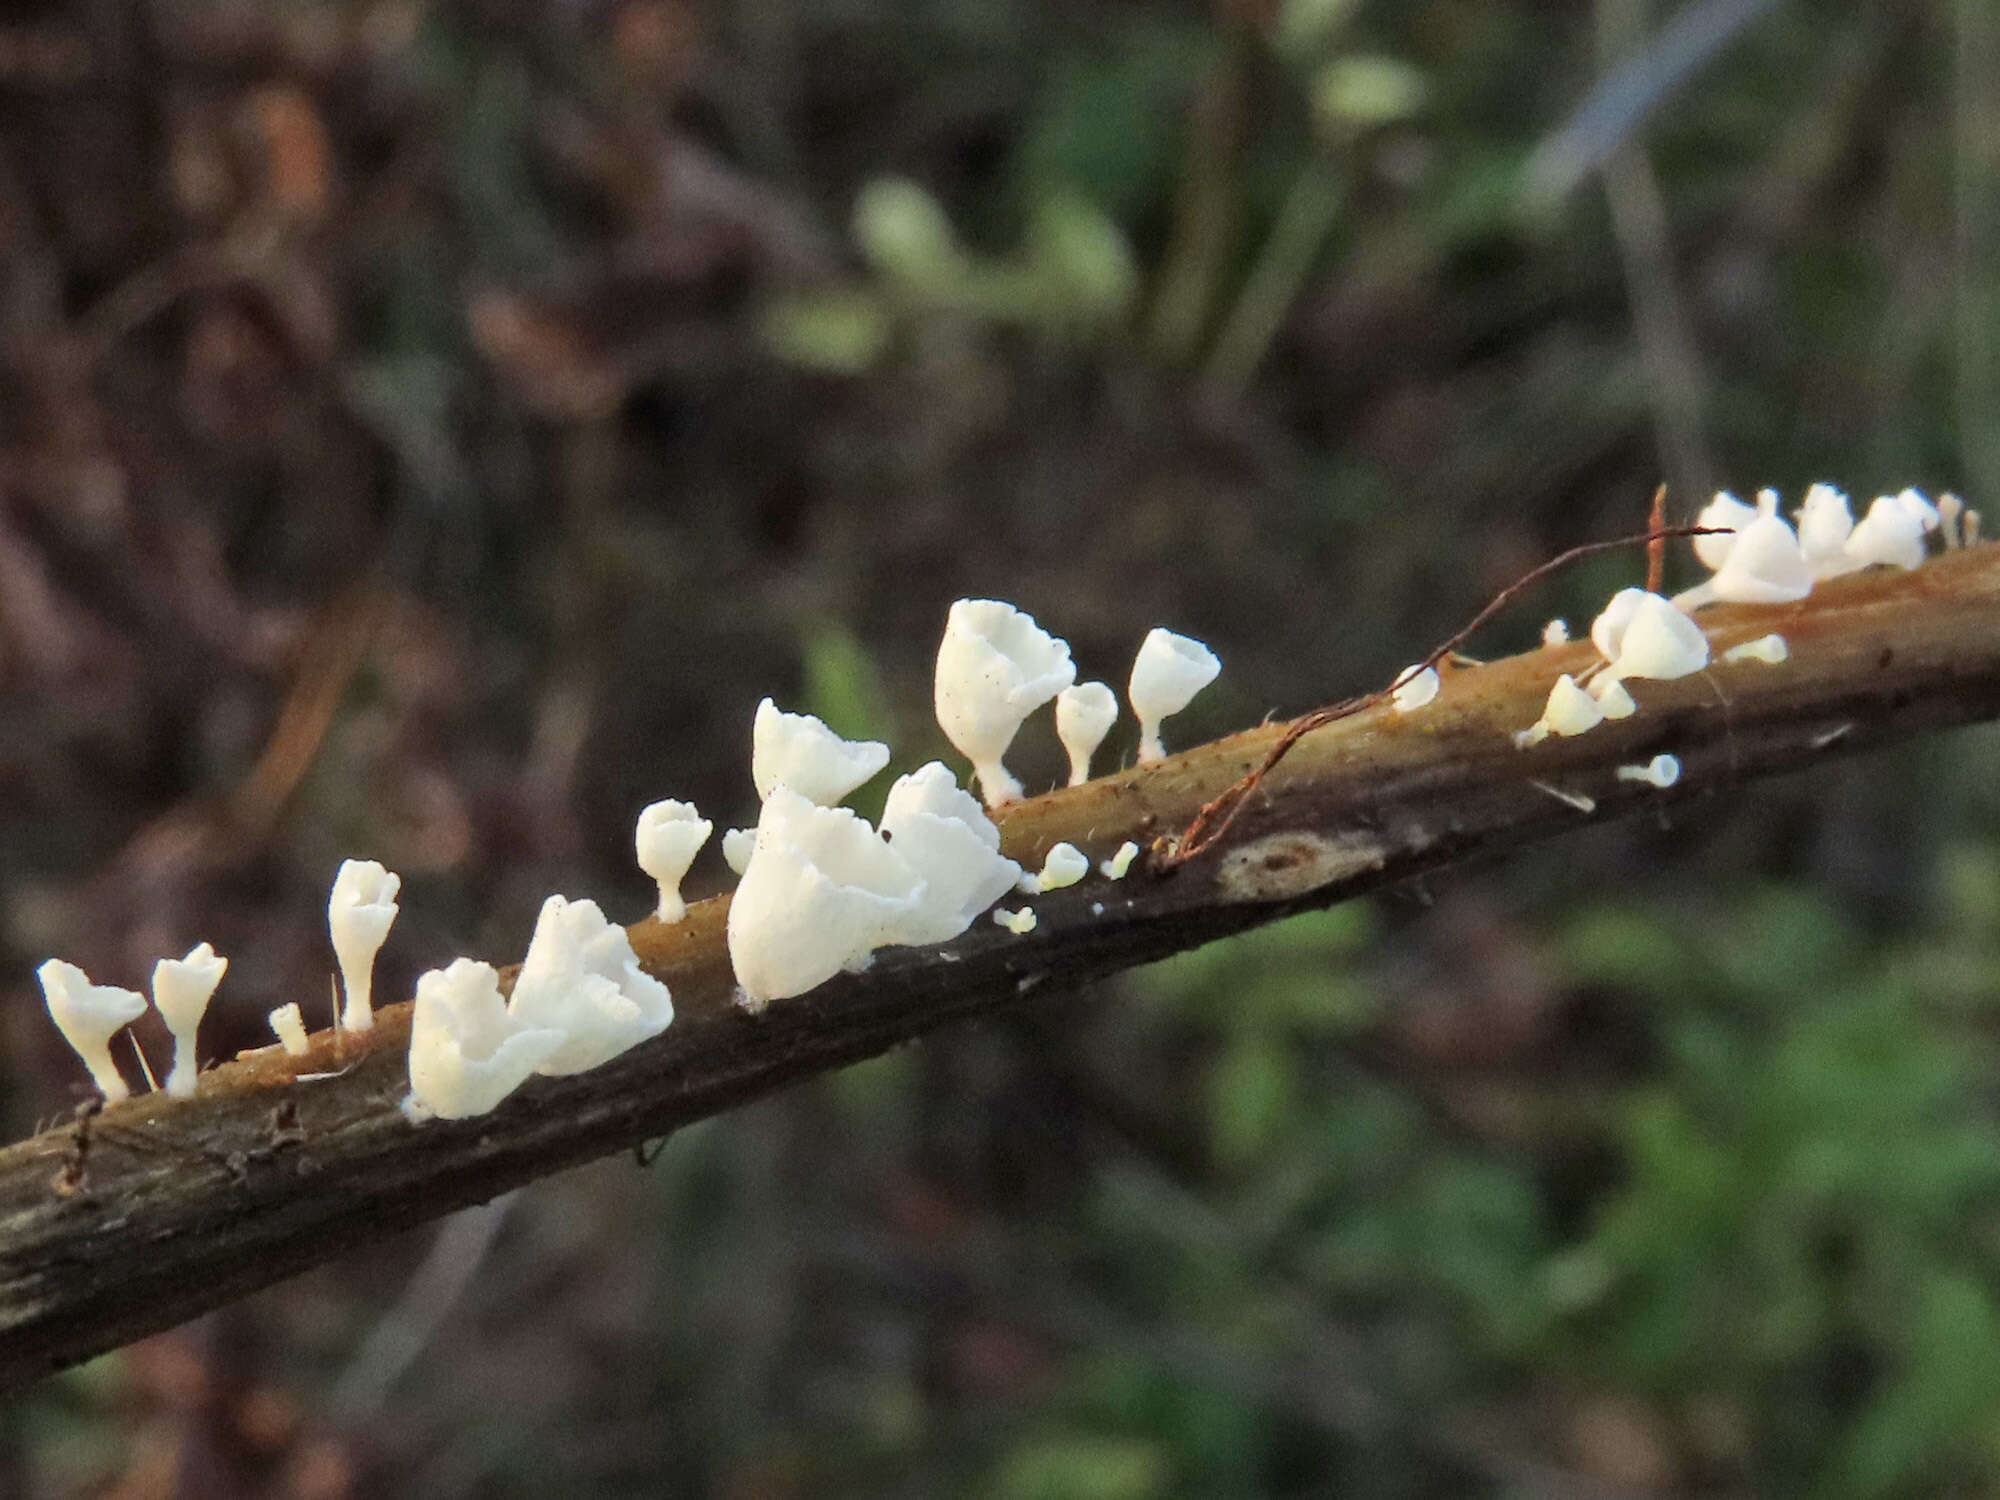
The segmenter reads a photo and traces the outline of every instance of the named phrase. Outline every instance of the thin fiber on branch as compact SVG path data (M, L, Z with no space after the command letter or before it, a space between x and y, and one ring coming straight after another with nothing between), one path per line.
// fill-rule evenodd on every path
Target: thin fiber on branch
M1226 833L1191 859L1173 859L1174 842L1202 811L1260 769L1289 726L1274 723L1008 809L1001 820L1008 853L1033 868L1056 841L1072 841L1100 860L1128 838L1154 851L1120 883L1095 878L1036 900L1039 926L1019 937L986 923L942 948L882 950L871 967L753 1015L735 1006L724 944L726 897L695 905L681 924L636 923L631 941L648 969L671 986L679 1019L658 1038L587 1074L534 1080L486 1117L413 1126L402 1114L409 1005L385 1005L367 1036L319 1034L303 1059L273 1049L205 1073L191 1102L153 1095L89 1115L0 1152L0 1389L181 1321L368 1242L593 1157L617 1151L957 1021L1025 1001L1048 1004L1103 975L1420 873L1607 818L1730 790L1748 780L1935 728L2000 717L2000 548L1940 557L1913 573L1873 573L1829 582L1799 605L1719 608L1702 616L1717 651L1776 630L1791 643L1789 662L1725 664L1674 682L1637 684L1637 716L1521 751L1512 735L1535 720L1557 673L1582 671L1594 658L1587 642L1551 647L1485 666L1449 670L1437 701L1403 718L1381 704L1312 730L1239 799ZM1675 754L1683 774L1667 791L1617 777L1617 767Z

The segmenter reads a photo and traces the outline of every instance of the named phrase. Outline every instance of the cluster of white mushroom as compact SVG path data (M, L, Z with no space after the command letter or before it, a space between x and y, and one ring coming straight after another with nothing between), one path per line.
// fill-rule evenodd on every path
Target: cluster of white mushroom
M93 984L81 968L61 960L49 959L36 970L50 1015L63 1037L78 1054L107 1104L129 1098L130 1090L112 1057L111 1046L116 1037L144 1014L148 1001L137 992L114 986ZM173 1097L192 1097L197 1082L196 1033L200 1021L229 964L204 941L180 959L160 959L153 972L153 1001L174 1040L174 1058L165 1089ZM134 1038L133 1048L149 1081L152 1074Z

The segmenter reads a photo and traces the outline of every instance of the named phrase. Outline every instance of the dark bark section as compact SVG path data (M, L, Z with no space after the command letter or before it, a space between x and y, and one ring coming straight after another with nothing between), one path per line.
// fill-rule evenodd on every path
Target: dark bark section
M1636 685L1641 713L1578 738L1517 751L1511 732L1535 720L1554 675L1592 660L1587 644L1546 650L1449 675L1439 701L1404 720L1377 708L1306 736L1259 788L1221 845L1163 874L1143 859L1122 883L1097 878L1035 900L1039 927L1017 938L986 922L943 948L883 951L870 968L753 1016L736 1007L722 938L726 899L704 903L676 928L642 921L631 930L642 960L672 986L679 1017L664 1036L587 1075L535 1081L483 1119L411 1125L401 1114L408 1005L386 1007L366 1037L319 1035L307 1060L261 1052L207 1073L197 1100L140 1099L0 1151L0 1388L7 1388L192 1316L352 1248L595 1156L617 1151L946 1025L1026 1000L1049 1003L1106 974L1461 860L1932 729L2000 716L2000 550L1988 548L1937 560L1914 574L1841 579L1798 606L1718 610L1704 616L1717 650L1776 629L1794 653L1784 666L1722 664L1682 682ZM1101 860L1128 837L1148 845L1176 834L1201 806L1258 764L1280 731L1269 725L1133 771L1024 803L1004 819L1010 852L1029 863L1066 838ZM1618 779L1616 770L1665 750L1682 759L1682 780L1666 793Z

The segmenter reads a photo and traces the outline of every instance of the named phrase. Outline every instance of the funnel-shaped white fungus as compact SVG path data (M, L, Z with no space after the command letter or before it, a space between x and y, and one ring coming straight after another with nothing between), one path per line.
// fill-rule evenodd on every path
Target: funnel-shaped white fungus
M424 973L417 982L408 1058L412 1096L433 1115L448 1119L470 1118L489 1112L551 1059L565 1043L564 1033L558 1028L523 1026L500 996L497 972L487 963L459 957L446 968Z
M952 604L936 661L934 691L936 718L949 741L969 759L987 805L998 806L1021 797L1021 784L1004 768L1003 757L1026 717L1074 682L1075 671L1067 644L1043 631L1029 615L1001 601L965 599Z
M755 843L755 829L727 829L721 839L722 854L727 865L739 878L746 872Z
M1619 720L1629 717L1636 712L1637 706L1630 693L1619 679L1605 672L1591 684L1589 691L1607 720Z
M764 804L751 859L732 901L728 917L728 947L738 982L750 1002L758 1005L804 993L888 941L922 909L927 884L912 865L849 809L819 807L781 786Z
M1024 908L1018 911L1012 911L1002 908L996 908L992 913L995 923L1015 935L1025 935L1034 930L1038 922L1037 913L1031 908Z
M1715 572L1723 566L1737 539L1735 533L1746 529L1757 519L1759 511L1726 491L1718 493L1696 516L1695 525L1707 528L1730 528L1729 532L1692 537L1694 551L1703 564Z
M80 967L52 958L40 966L37 973L51 1018L64 1038L78 1054L107 1103L116 1103L129 1097L129 1090L110 1055L111 1039L145 1012L146 1000L134 991L112 986L92 984Z
M1922 492L1913 488L1905 488L1894 497L1898 506L1919 522L1922 530L1927 533L1938 529L1941 523L1941 514Z
M227 968L228 960L217 955L206 941L191 949L183 959L161 959L155 966L152 983L154 1002L174 1039L174 1060L164 1089L171 1097L186 1098L195 1094L198 1063L196 1042L199 1023Z
M1080 881L1090 872L1090 860L1075 845L1060 841L1048 851L1041 871L1037 874L1023 874L1016 885L1023 894L1032 895L1063 889Z
M1622 590L1593 625L1592 640L1610 660L1612 675L1622 678L1672 679L1700 670L1709 660L1706 636L1692 618L1666 599L1641 589Z
M509 1001L509 1010L518 1028L558 1032L561 1044L538 1062L540 1072L557 1077L596 1067L667 1028L675 1015L668 987L642 970L624 928L608 921L595 902L552 895L545 901Z
M1547 621L1542 632L1542 642L1545 647L1553 647L1565 644L1570 640L1569 629L1565 620L1559 618Z
M267 1020L288 1056L305 1056L311 1048L299 1005L294 1001L268 1012Z
M1160 734L1162 721L1183 710L1196 694L1216 678L1220 670L1220 659L1203 643L1156 626L1145 638L1136 656L1128 686L1128 697L1141 728L1138 758L1142 763L1161 759L1165 753Z
M1111 857L1100 865L1100 872L1109 879L1118 880L1125 878L1140 851L1139 844L1128 840L1121 844Z
M1774 603L1789 602L1808 597L1814 576L1805 553L1790 525L1778 515L1761 516L1738 532L1734 545L1709 585L1712 597L1727 603Z
M1661 789L1669 788L1678 781L1681 769L1679 759L1669 754L1660 754L1644 765L1622 765L1617 768L1616 774L1619 780L1645 783Z
M897 923L891 941L915 945L947 941L968 929L974 919L1009 890L1021 874L1018 864L999 855L1000 834L976 799L960 788L948 767L933 761L896 781L887 797L880 824L881 835L925 883L918 908Z
M1394 710L1399 714L1412 712L1427 705L1435 699L1439 690L1440 678L1435 668L1427 666L1420 669L1413 667L1406 669L1397 679L1391 694Z
M1526 749L1551 735L1568 736L1583 734L1604 721L1605 714L1598 700L1577 684L1571 674L1562 674L1551 688L1543 714L1533 726L1514 735L1517 746Z
M1789 649L1785 638L1781 634L1772 633L1740 644L1725 651L1722 655L1722 661L1733 663L1753 661L1769 664L1781 664L1789 659Z
M1117 720L1118 710L1115 692L1102 682L1088 682L1064 688L1057 696L1055 715L1058 736L1068 756L1070 765L1069 786L1081 785L1089 779L1090 760Z
M649 804L639 815L634 833L638 866L657 883L659 894L657 916L662 923L676 923L684 919L687 907L679 889L692 861L712 831L713 823L700 818L693 804L669 799Z
M1846 543L1854 528L1848 497L1843 492L1828 484L1816 483L1808 488L1797 514L1797 536L1809 563L1823 576L1825 566L1841 558Z
M1896 498L1884 496L1876 499L1861 522L1856 525L1843 550L1853 566L1886 565L1908 570L1920 567L1927 554L1923 518Z
M822 806L835 806L888 765L890 752L886 743L846 741L814 715L781 712L769 697L758 704L753 725L752 776L760 800L768 798L779 784Z
M372 1027L372 972L375 960L396 918L400 878L375 861L344 860L332 886L328 910L331 938L341 973L345 1002L340 1019L348 1030L366 1030Z

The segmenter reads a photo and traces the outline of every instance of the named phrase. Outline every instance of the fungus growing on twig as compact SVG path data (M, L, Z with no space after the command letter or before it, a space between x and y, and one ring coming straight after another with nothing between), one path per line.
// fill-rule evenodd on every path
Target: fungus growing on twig
M1712 600L1736 603L1783 603L1805 598L1810 594L1814 575L1802 546L1789 523L1775 514L1759 517L1738 532L1722 566L1708 583L1686 593L1674 602L1683 609Z
M340 1021L346 1029L360 1031L372 1028L372 971L377 956L397 915L400 878L376 861L344 860L333 883L328 908L330 934L339 966L345 999Z
M635 845L638 866L658 885L657 918L664 923L679 923L686 915L686 903L680 893L680 885L699 850L712 832L712 822L700 818L693 804L669 799L649 804L640 814L635 827Z
M897 922L892 941L915 946L946 941L965 931L976 917L1011 888L1021 873L1019 864L999 854L1000 834L977 800L959 787L948 766L934 761L896 781L887 797L880 824L881 834L924 883L922 897L915 909Z
M1854 568L1884 565L1910 570L1920 567L1927 555L1923 515L1895 497L1882 496L1873 501L1867 514L1854 528L1843 549L1849 565Z
M721 848L726 865L740 878L747 869L755 842L755 829L736 828L725 831L721 840Z
M1024 908L1018 911L1012 911L1002 908L995 908L992 914L995 923L1015 935L1025 935L1034 930L1038 922L1037 915L1033 908Z
M1117 699L1112 689L1102 682L1088 682L1067 687L1057 694L1055 712L1057 733L1070 762L1069 786L1081 785L1089 779L1090 761L1116 721L1118 713Z
M417 981L407 1067L414 1101L427 1113L446 1119L470 1118L489 1112L556 1054L566 1040L559 1028L523 1026L500 995L497 972L489 964L460 957L444 969L426 972Z
M1752 661L1770 664L1782 664L1790 658L1788 645L1783 635L1771 633L1737 645L1722 653L1722 661L1730 663Z
M1220 659L1202 643L1157 626L1147 634L1136 656L1128 684L1128 698L1141 728L1138 759L1142 764L1164 758L1165 752L1160 733L1163 721L1186 708L1193 698L1219 675Z
M1123 880L1140 852L1139 844L1128 840L1121 845L1108 860L1101 863L1100 870L1103 875L1112 880Z
M1514 737L1517 748L1527 748L1539 743L1551 735L1568 736L1580 735L1602 723L1606 716L1599 701L1578 685L1571 674L1562 674L1551 687L1542 716L1528 729L1517 732Z
M128 1099L130 1091L110 1055L112 1039L146 1011L146 999L134 991L113 986L92 984L79 966L51 958L36 970L51 1019L84 1064L107 1105Z
M925 892L924 878L860 817L848 809L820 807L782 786L764 804L749 865L730 904L727 927L728 948L739 986L753 1006L805 993L888 941L920 910Z
M1670 787L1678 781L1681 769L1680 761L1672 754L1660 754L1644 765L1620 765L1615 772L1620 781L1647 783L1661 790Z
M199 1023L228 966L228 960L215 954L210 944L202 942L180 959L163 959L156 963L152 981L153 1001L174 1039L173 1062L164 1089L171 1097L186 1098L194 1096L198 1071L197 1036Z
M1609 662L1614 677L1670 680L1700 670L1708 661L1708 643L1698 623L1668 600L1644 590L1628 588L1617 593L1592 625L1592 641Z
M305 1056L311 1049L299 1004L290 1002L269 1012L267 1020L286 1053L292 1056Z
M1727 491L1717 493L1697 515L1694 522L1699 527L1716 529L1709 534L1691 537L1693 548L1699 560L1713 572L1720 570L1737 540L1737 535L1758 519L1759 511Z
M1037 874L1023 874L1016 886L1024 895L1035 895L1062 889L1077 883L1090 872L1089 858L1074 845L1067 842L1059 842L1048 851L1041 871Z
M1544 647L1555 647L1568 643L1570 639L1569 629L1565 620L1558 618L1547 622L1543 629L1541 639Z
M508 1003L509 1012L518 1028L557 1032L560 1044L537 1062L539 1071L552 1076L578 1073L596 1067L667 1028L675 1016L668 987L641 969L624 928L609 921L595 902L550 895L544 903Z
M1816 483L1809 487L1796 514L1798 541L1816 576L1827 576L1844 570L1844 548L1855 527L1847 495L1832 485Z
M1074 681L1075 669L1066 643L1041 629L1028 614L998 600L961 599L951 606L936 661L933 696L937 721L950 742L969 760L987 806L996 807L1021 798L1022 786L1002 764L1005 753L1028 716Z
M845 740L814 715L782 712L768 696L759 703L753 723L752 776L760 800L767 799L780 784L823 807L836 805L888 765L890 748L882 742Z
M1620 720L1631 716L1637 709L1636 703L1622 681L1605 672L1592 682L1588 690L1606 720Z
M1412 666L1399 675L1392 689L1391 698L1394 711L1400 714L1412 712L1427 705L1436 698L1440 684L1439 675L1434 667L1426 666L1420 669Z

